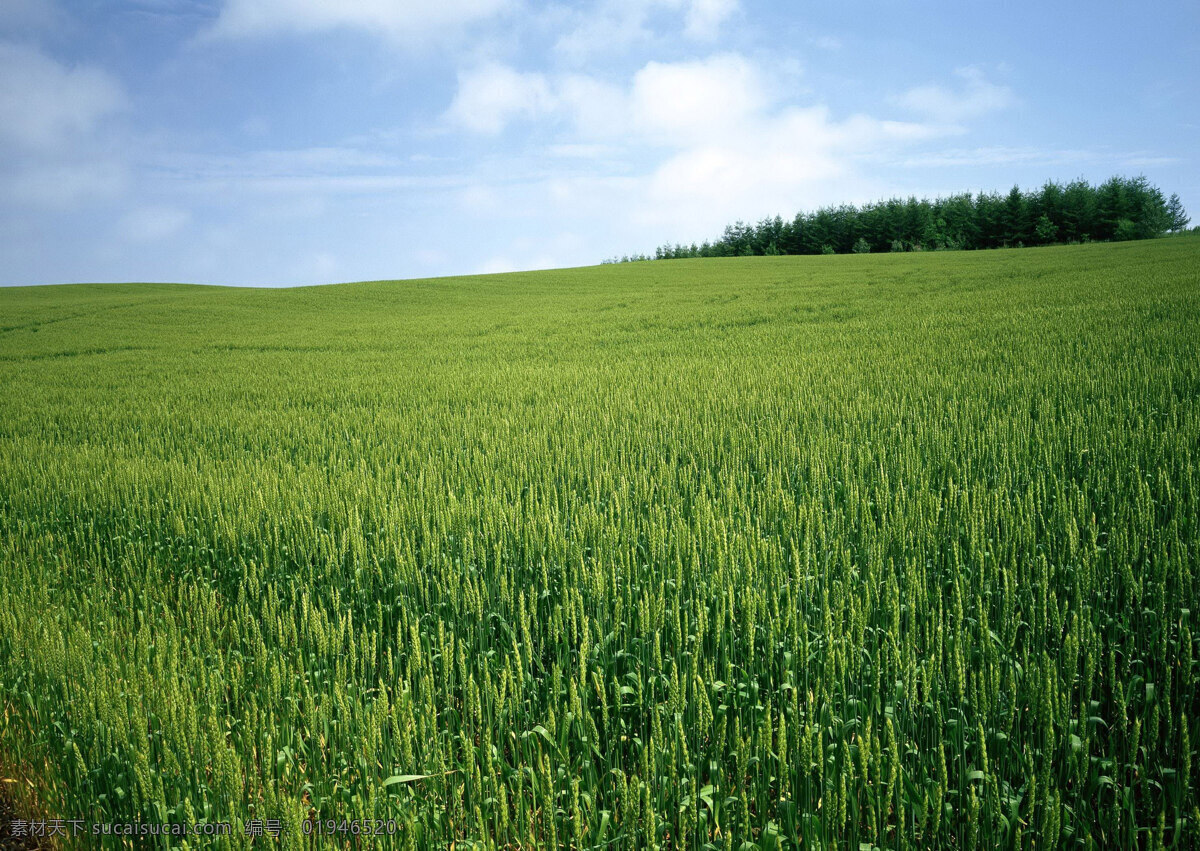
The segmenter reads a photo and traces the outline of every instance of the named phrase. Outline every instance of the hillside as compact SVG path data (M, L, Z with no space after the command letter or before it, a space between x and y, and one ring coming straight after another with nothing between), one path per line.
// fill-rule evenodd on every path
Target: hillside
M1200 239L973 252L675 260L504 275L260 290L158 284L82 285L0 290L0 764L19 811L93 822L231 822L223 847L248 847L250 819L276 819L289 843L353 820L379 820L378 847L677 847L918 846L1149 844L1199 845L1200 650L1195 635L1200 583Z

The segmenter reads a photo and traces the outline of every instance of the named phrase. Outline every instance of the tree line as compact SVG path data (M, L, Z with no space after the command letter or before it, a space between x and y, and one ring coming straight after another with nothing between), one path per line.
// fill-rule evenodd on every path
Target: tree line
M637 253L605 262L679 258L983 249L1097 241L1116 241L1151 238L1185 229L1189 221L1177 193L1167 197L1143 175L1133 178L1115 176L1095 187L1081 178L1064 185L1052 181L1029 193L1015 186L1007 193L964 193L936 199L894 198L858 207L846 204L798 213L790 222L777 215L752 224L740 221L727 226L719 239L691 245L661 245L652 256Z

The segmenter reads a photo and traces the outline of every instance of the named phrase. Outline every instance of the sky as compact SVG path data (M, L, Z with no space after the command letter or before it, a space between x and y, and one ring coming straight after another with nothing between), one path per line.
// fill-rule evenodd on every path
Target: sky
M141 280L280 286L587 265L661 245L717 237L729 222L901 195L929 196L1143 173L1200 219L1200 3L1165 1L1138 7L1124 2L800 2L781 0L437 0L0 0L0 285Z

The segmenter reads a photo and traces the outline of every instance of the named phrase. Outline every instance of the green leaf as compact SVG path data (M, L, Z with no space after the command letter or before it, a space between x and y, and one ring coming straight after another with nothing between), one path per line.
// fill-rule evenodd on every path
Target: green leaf
M444 776L440 774L418 774L416 775L393 775L382 782L382 788L387 788L394 785L403 784L407 784L430 778Z

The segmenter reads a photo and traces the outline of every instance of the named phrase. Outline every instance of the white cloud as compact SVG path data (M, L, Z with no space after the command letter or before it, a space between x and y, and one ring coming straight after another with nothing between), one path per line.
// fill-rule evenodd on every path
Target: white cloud
M787 102L769 69L746 56L726 53L690 61L645 63L623 86L581 75L521 74L498 65L465 77L449 114L459 125L485 133L498 133L510 120L541 121L561 128L552 150L583 153L594 158L579 166L550 166L546 173L516 179L537 182L541 198L565 216L574 215L575 205L624 210L625 218L664 236L702 237L737 216L753 217L845 200L848 189L867 189L858 175L860 163L954 131L940 123L891 121L864 115L837 117L825 106L798 106ZM519 209L521 193L515 186L490 196L504 210ZM487 88L497 90L490 109L465 110L465 104L484 102Z
M857 170L859 156L937 135L938 129L856 115L839 121L823 106L762 111L745 116L737 131L718 144L699 142L684 147L655 168L636 216L642 222L662 228L673 227L685 233L706 233L736 217L756 218L766 214L788 213L826 203L850 200L846 194L861 183Z
M131 211L121 218L117 227L119 235L126 241L136 243L147 243L156 242L178 234L191 222L191 215L187 210L166 206L148 206Z
M621 86L576 73L554 81L553 88L556 106L573 122L576 134L587 143L592 143L596 140L617 138L626 133L630 121L628 95Z
M692 0L685 15L685 35L696 40L705 41L715 40L720 34L722 26L739 8L739 0Z
M413 252L412 257L416 263L423 267L437 268L445 265L451 258L445 251L434 249L418 249Z
M1109 149L1063 149L1026 146L986 146L974 148L959 148L920 153L886 161L892 165L900 165L907 168L931 168L972 167L1004 165L1051 165L1055 166L1107 164L1120 168L1134 168L1173 165L1184 161L1180 158L1156 155L1143 152L1116 151Z
M1170 165L1174 165L1186 162L1185 158L1172 156L1136 155L1132 155L1122 160L1123 164L1131 168L1151 168Z
M487 134L497 134L511 121L518 118L534 118L554 110L556 101L544 76L540 74L522 73L498 64L489 64L468 72L460 73L458 92L447 113L447 117L452 123L471 131Z
M555 45L555 52L562 58L578 64L597 57L610 57L636 45L679 34L680 24L685 38L710 43L721 34L722 26L740 9L740 0L600 0L589 8L576 10L567 17L574 22L559 38Z
M968 167L1035 163L1062 164L1073 162L1085 162L1096 159L1096 154L1082 150L1051 150L1029 147L986 146L975 148L956 148L905 156L898 163L905 167L928 168Z
M337 0L227 0L213 32L216 36L237 37L291 33L315 33L339 29L363 30L401 40L409 40L452 30L493 17L507 7L507 0Z
M654 35L650 25L650 18L654 12L664 9L678 8L683 0L599 0L587 8L575 8L567 17L571 24L555 43L555 52L562 58L578 64L597 57L617 55L634 45L650 41Z
M477 133L494 135L514 121L544 119L567 120L585 143L593 144L600 139L623 139L633 134L638 140L673 145L711 139L736 131L739 123L763 110L769 101L770 84L758 68L740 55L724 54L701 60L672 63L649 62L636 73L626 88L581 74L551 77L538 73L523 73L495 62L459 75L459 89L445 117L451 124Z
M578 20L572 28L560 36L554 45L554 49L558 56L572 63L581 64L597 56L618 54L632 45L649 39L652 35L646 26L646 8L644 4L628 3L609 3L589 13L578 11Z
M503 256L497 256L489 259L478 266L472 273L477 275L496 274L516 271L521 267L510 258Z
M68 162L33 164L24 164L6 179L0 180L0 186L10 200L26 206L48 210L70 210L90 201L117 196L127 188L129 181L128 169L122 164L112 161Z
M101 120L124 107L126 100L123 90L113 77L101 70L85 66L73 67L60 64L32 46L0 41L0 144L7 143L21 149L40 152L63 147L92 131Z
M462 189L458 194L458 201L463 213L473 217L478 217L498 213L502 208L501 200L494 188L484 184L473 184Z
M612 156L615 150L612 146L608 145L591 143L566 143L548 146L545 152L548 156L571 159L596 160Z
M686 144L712 140L737 130L747 119L760 113L766 107L768 86L764 77L751 62L737 55L720 55L705 60L671 63L650 62L637 72L633 79L630 103L631 115L639 127L653 138L678 144Z
M5 0L0 5L0 33L28 32L49 29L62 24L64 20L63 13L52 0Z
M112 76L95 67L63 65L33 46L0 40L0 194L24 207L58 210L71 209L89 201L119 194L127 186L128 171L118 159L106 152L101 125L128 104L123 89Z
M1015 103L1016 99L1011 89L988 81L980 68L972 66L957 69L954 73L963 83L956 91L936 83L911 89L894 100L898 105L928 119L948 124L955 124L1009 107Z
M296 267L297 275L302 279L307 279L317 283L325 283L334 279L341 265L336 255L327 251L320 251L300 260Z
M523 255L521 260L515 260L506 255L492 257L477 267L472 274L480 275L562 268L563 262L554 255L543 253Z
M333 146L282 150L260 150L237 155L195 155L170 151L158 156L144 155L142 163L160 179L167 180L176 190L211 197L225 197L231 192L251 191L264 194L308 195L364 195L426 189L437 191L460 185L463 181L452 176L418 173L410 159L354 147Z

